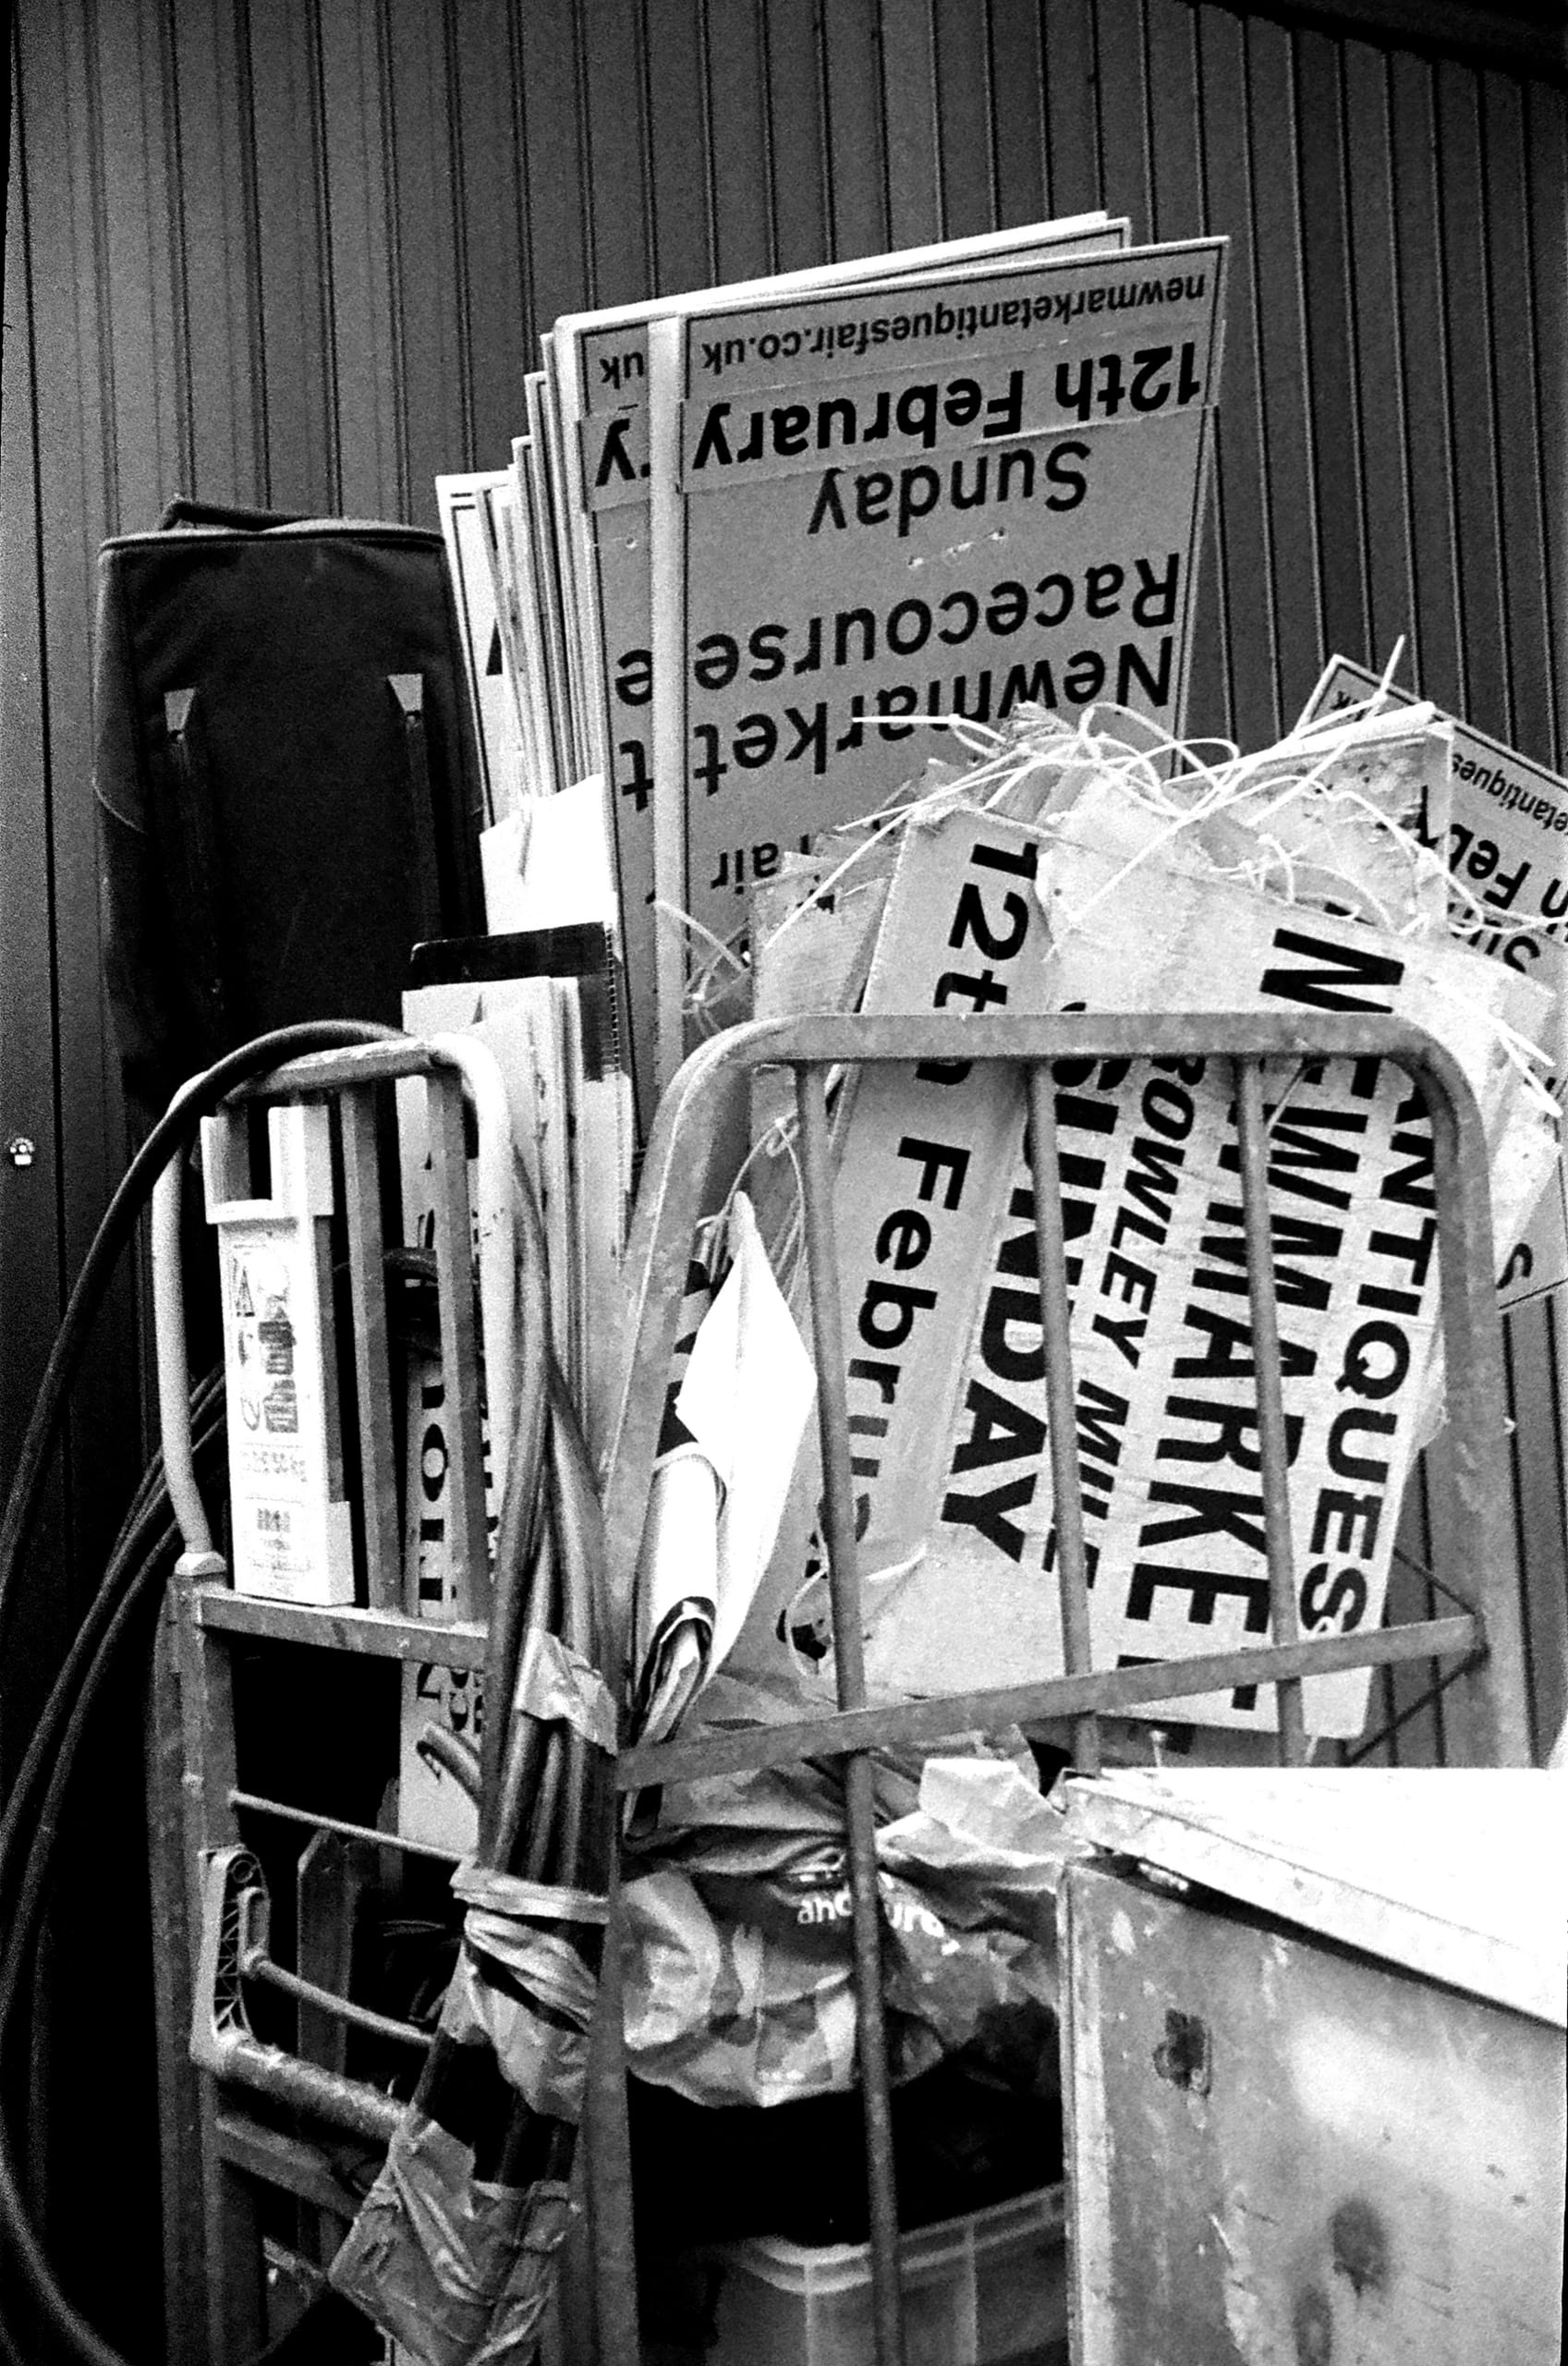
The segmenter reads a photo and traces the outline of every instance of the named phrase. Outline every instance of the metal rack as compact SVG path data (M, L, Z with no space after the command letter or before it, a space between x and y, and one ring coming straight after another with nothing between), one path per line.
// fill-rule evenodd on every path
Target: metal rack
M164 1911L185 1926L185 1962L164 1970L163 2011L176 2029L191 2031L191 2064L164 2070L162 2104L171 2355L225 2360L252 2355L266 2330L261 2188L292 2197L303 2264L324 2268L357 2206L333 2165L332 2138L384 2148L402 2107L343 2068L348 2028L421 2046L422 2033L359 2006L346 1996L353 1901L376 1851L391 1849L456 1864L456 1852L240 1787L237 1759L234 1653L248 1646L299 1645L357 1658L483 1670L489 1604L484 1462L464 1098L474 1110L489 1202L500 1202L496 1166L510 1178L511 1130L499 1084L460 1039L432 1042L396 1041L305 1058L243 1089L225 1111L237 1161L248 1107L273 1101L324 1100L334 1108L341 1174L360 1478L357 1525L366 1601L330 1609L235 1592L214 1545L190 1466L178 1163L166 1169L155 1194L152 1239L162 1423L171 1494L187 1543L171 1591L157 1711L161 1759L181 1767L182 1831L164 1834ZM422 1079L435 1212L432 1236L444 1374L449 1522L461 1543L456 1616L417 1616L406 1602L395 1456L379 1094L395 1079ZM513 1239L505 1227L480 1262L489 1409L499 1435L508 1435L517 1382ZM250 1830L295 1826L311 1835L297 1864L293 1970L273 1962L242 1819ZM296 2052L253 2036L242 1990L248 1981L286 1992L298 2008ZM176 1848L184 1859L184 1884L166 1876Z
M1300 1765L1306 1754L1300 1686L1312 1674L1416 1660L1445 1661L1469 1693L1469 1730L1480 1763L1528 1764L1524 1670L1506 1482L1501 1334L1495 1301L1487 1157L1477 1104L1454 1060L1421 1031L1378 1018L1218 1015L1029 1018L829 1018L754 1023L716 1037L689 1058L665 1097L645 1164L631 1260L633 1330L606 1496L612 1576L626 1619L684 1273L695 1225L724 1198L745 1086L758 1069L784 1067L795 1077L812 1330L816 1351L838 1705L836 1714L624 1752L617 1774L621 1791L831 1757L844 1766L878 2366L902 2360L896 2200L882 2012L869 1750L1013 1721L1071 1720L1074 1762L1086 1773L1100 1766L1101 1719L1145 1703L1247 1683L1278 1689L1280 1763ZM831 1072L858 1064L947 1060L1015 1063L1026 1075L1066 1673L1048 1679L880 1708L866 1706L841 1313L833 1236L826 1090ZM1232 1063L1237 1113L1271 1612L1268 1643L1140 1667L1095 1668L1090 1640L1051 1062L1073 1058L1165 1058L1197 1055ZM1265 1063L1337 1058L1392 1060L1423 1095L1433 1134L1453 1507L1447 1559L1471 1587L1469 1604L1451 1616L1343 1636L1302 1638L1296 1616L1263 1111ZM636 2366L638 2355L623 2059L614 2000L608 1997L589 2137L599 2366Z
M1101 1722L1143 1703L1246 1683L1277 1687L1281 1762L1306 1755L1300 1687L1307 1677L1348 1667L1441 1661L1465 1697L1473 1754L1483 1763L1527 1763L1524 1673L1505 1474L1501 1341L1493 1287L1487 1156L1476 1102L1453 1059L1417 1030L1371 1018L1219 1016L808 1019L729 1030L691 1055L665 1097L646 1158L627 1273L627 1357L605 1485L613 1627L625 1662L637 1565L685 1273L696 1226L723 1203L744 1147L749 1083L760 1068L786 1068L795 1078L812 1335L816 1347L838 1704L833 1714L624 1752L619 1790L820 1758L844 1767L879 2366L901 2360L897 2211L882 2012L869 1750L1005 1722L1069 1721L1076 1765L1099 1766ZM293 2195L321 2259L353 2210L313 2129L349 2129L370 2148L385 2141L398 2107L342 2071L345 1905L358 1850L411 1845L330 1811L268 1799L241 1788L236 1766L231 1653L248 1640L482 1669L486 1653L482 1454L477 1386L463 1394L453 1440L472 1588L458 1617L437 1624L411 1616L401 1596L374 1113L376 1089L393 1076L425 1077L445 1210L437 1238L444 1361L454 1375L475 1371L461 1066L452 1050L397 1043L295 1065L253 1091L330 1095L341 1104L361 1469L364 1606L326 1610L238 1596L197 1527L171 1603L178 1684L164 1686L164 1760L182 1766L191 1975L166 1994L165 2011L208 2017L197 2069L167 2101L172 2236L214 2360L248 2355L261 2329L257 2186ZM1029 1118L1066 1673L1048 1678L881 1709L866 1705L831 1177L827 1079L846 1066L928 1060L1004 1061L1023 1069ZM1097 1668L1091 1649L1051 1062L1074 1058L1166 1058L1196 1055L1234 1063L1271 1607L1270 1639L1255 1646L1141 1667ZM1467 1575L1470 1598L1452 1615L1354 1635L1302 1638L1296 1618L1263 1119L1265 1062L1386 1058L1407 1072L1426 1101L1433 1135L1453 1506L1445 1565ZM586 2128L595 2358L599 2366L639 2366L618 1971L608 1946ZM240 1981L269 1976L265 1934L245 1924L235 1873L243 1818L291 1816L316 1835L299 1865L299 1957L284 1978L301 2007L297 2054L249 2041ZM226 1931L228 1984L214 2013L213 1963L195 1960L206 1887L208 1932ZM156 1231L165 1272L178 1222L170 1199ZM183 1339L169 1338L165 1360L184 1373Z

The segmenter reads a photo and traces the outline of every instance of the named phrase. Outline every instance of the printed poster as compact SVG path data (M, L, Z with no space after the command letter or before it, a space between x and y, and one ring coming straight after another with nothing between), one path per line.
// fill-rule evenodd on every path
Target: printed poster
M1491 925L1480 915L1470 941L1476 948L1547 987L1558 996L1549 1088L1562 1105L1568 1089L1568 782L1453 717L1455 733L1447 854L1451 871L1496 919ZM1513 1250L1499 1278L1500 1306L1506 1311L1545 1297L1568 1282L1568 1171L1562 1160L1524 1238ZM1368 697L1380 687L1377 674L1335 655L1315 689L1307 713L1313 720ZM1390 685L1385 694L1392 703L1413 704L1416 694Z
M1094 258L1051 259L972 279L654 323L650 329L655 570L655 874L658 896L722 941L744 932L747 896L816 833L876 809L945 745L931 725L954 714L993 725L1031 702L1072 720L1110 701L1181 730L1209 421L1218 384L1225 242L1205 240ZM660 1065L671 1073L682 1045L687 949L670 928L658 936Z

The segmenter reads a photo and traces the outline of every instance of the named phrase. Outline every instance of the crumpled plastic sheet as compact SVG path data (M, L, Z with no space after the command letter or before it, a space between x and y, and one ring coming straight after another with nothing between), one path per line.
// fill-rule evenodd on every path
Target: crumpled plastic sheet
M513 1714L529 1714L543 1723L564 1723L601 1750L613 1755L619 1745L614 1699L597 1670L558 1637L541 1628L528 1628L521 1640L513 1700Z
M845 2089L854 2082L856 2023L848 1874L842 1846L815 1830L813 1771L775 1769L770 1801L800 1773L812 1805L794 1831L744 1825L679 1829L675 1860L627 1881L621 1894L626 1919L625 2010L628 2063L638 2074L702 2104L769 2104ZM1066 1840L1064 1818L1010 1756L928 1759L916 1801L877 1833L890 2064L895 2080L915 2076L951 2051L1054 2027L1058 1982L1053 1896L1064 1862L1079 1849Z
M546 2179L527 2189L475 2184L472 2152L436 2122L411 2109L395 2135L386 2161L328 2274L332 2285L427 2366L523 2366L533 2354L553 2286L553 2262L574 2211L565 2185Z
M575 2125L580 2120L587 2068L588 2041L598 1990L595 1973L567 1936L476 1905L465 1916L464 1939L444 2004L439 2026L460 2043L487 2043L506 2079L537 2113Z

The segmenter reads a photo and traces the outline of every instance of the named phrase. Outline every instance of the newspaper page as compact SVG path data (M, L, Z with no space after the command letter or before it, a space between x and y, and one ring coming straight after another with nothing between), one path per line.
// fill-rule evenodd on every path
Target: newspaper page
M1558 996L1549 1088L1562 1104L1568 1094L1568 782L1456 718L1452 785L1453 808L1445 836L1450 870L1478 901L1471 944L1548 988ZM1561 1290L1568 1280L1568 1171L1562 1160L1524 1239L1513 1248L1500 1277L1500 1304L1505 1311ZM1315 689L1307 714L1315 719L1367 699L1380 688L1379 676L1336 654ZM1381 693L1392 704L1412 704L1416 694L1389 685Z
M929 727L945 716L994 724L1029 702L1070 717L1110 700L1180 731L1205 466L1219 369L1225 241L1210 239L1088 259L1048 259L960 282L779 302L748 313L694 314L651 325L656 893L721 941L743 925L748 893L815 834L877 807L942 747ZM668 1073L682 1053L687 950L674 927L658 934L660 1066Z
M835 1193L861 1567L871 1576L868 1676L913 1693L1026 1679L1063 1669L1036 1243L1018 1087L980 1064L931 1064L863 1085L849 1119ZM1114 1666L1237 1648L1266 1638L1269 1594L1236 1129L1227 1067L1196 1056L1162 1062L1058 1064L1055 1078L1095 1665ZM1368 1010L1416 1020L1449 1044L1496 1124L1508 1071L1496 1044L1497 1019L1538 1036L1546 997L1511 970L1446 944L1391 938L1351 919L1291 907L1158 860L1127 875L1121 848L1060 838L967 811L907 835L878 944L879 1007L957 1008L982 990L987 1008ZM1268 1079L1270 1203L1291 1470L1290 1506L1304 1634L1347 1633L1380 1619L1401 1492L1421 1433L1439 1302L1430 1132L1420 1103L1399 1070L1372 1060L1308 1065ZM1269 1730L1275 1696L1266 1688L1147 1707L1145 1716ZM1345 1737L1362 1728L1367 1676L1311 1678L1304 1703L1310 1731Z
M590 761L609 782L628 971L637 982L630 1018L639 1103L646 1126L657 1094L652 1039L653 917L651 594L647 393L648 323L697 305L706 309L761 299L772 293L857 286L964 267L1006 254L1104 251L1125 246L1128 224L1097 213L890 254L603 312L565 317L552 332L551 365L559 409L565 490L564 502L579 609L577 627L583 698L590 714Z

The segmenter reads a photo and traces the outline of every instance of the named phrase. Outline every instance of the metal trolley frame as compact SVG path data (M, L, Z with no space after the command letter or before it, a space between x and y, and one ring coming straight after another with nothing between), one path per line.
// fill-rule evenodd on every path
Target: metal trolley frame
M1477 1102L1453 1057L1419 1030L1379 1018L1328 1013L959 1018L845 1017L757 1022L719 1035L689 1057L664 1097L644 1169L630 1261L633 1331L606 1497L612 1577L626 1617L687 1262L697 1222L723 1201L743 1088L758 1068L785 1067L795 1078L812 1335L816 1351L838 1712L624 1753L617 1776L622 1791L812 1759L836 1759L844 1766L878 2366L897 2366L904 2357L897 2258L898 2225L881 1996L870 1750L1011 1721L1070 1720L1076 1765L1099 1770L1101 1718L1136 1705L1246 1683L1277 1687L1279 1762L1305 1762L1302 1679L1332 1670L1417 1660L1453 1662L1448 1679L1467 1686L1470 1747L1480 1763L1528 1764L1524 1661L1506 1476L1501 1331L1495 1299L1487 1155ZM1066 1674L1048 1679L882 1708L867 1707L826 1097L829 1074L845 1065L996 1060L1021 1067L1026 1081ZM1051 1062L1072 1058L1164 1058L1197 1055L1231 1063L1236 1105L1270 1601L1268 1643L1139 1667L1092 1665ZM1342 1636L1301 1637L1288 1518L1286 1442L1270 1245L1264 1083L1266 1063L1371 1058L1397 1063L1424 1098L1432 1128L1453 1488L1446 1562L1467 1573L1471 1599L1453 1615ZM607 1995L589 2135L598 2366L636 2366L638 2355L620 2013Z
M1481 1763L1528 1763L1524 1671L1506 1469L1501 1333L1493 1286L1487 1156L1477 1106L1454 1061L1420 1031L1374 1017L818 1018L753 1024L720 1035L691 1055L664 1097L646 1158L630 1249L623 1391L604 1484L613 1623L622 1665L630 1637L631 1595L685 1275L696 1225L723 1204L744 1146L749 1082L758 1069L783 1067L795 1076L812 1334L816 1347L838 1704L835 1714L623 1753L620 1790L816 1758L842 1762L850 1868L878 2366L902 2360L896 2199L882 2011L869 1750L1009 1721L1069 1720L1076 1767L1099 1767L1101 1719L1142 1703L1249 1682L1277 1686L1281 1762L1306 1756L1300 1688L1306 1677L1345 1667L1440 1661L1464 1701L1467 1753ZM235 1595L216 1555L187 1554L176 1588L160 1681L166 1917L191 1943L160 1968L164 2026L200 2026L209 1982L198 1957L203 1876L239 1841L238 1814L289 1815L317 1834L301 1863L300 1962L284 1980L301 2004L301 2057L248 2043L243 2014L202 2040L197 2068L164 2067L172 2355L247 2355L258 2331L260 2243L249 2196L258 2181L287 2191L316 2218L323 2243L347 2214L309 2137L246 2109L246 2090L378 2145L396 2115L387 2097L342 2075L341 2028L357 2011L329 1993L347 1966L333 1850L407 1845L332 1816L251 1796L237 1787L228 1659L233 1644L261 1640L482 1668L485 1653L481 1470L459 1064L448 1051L393 1043L297 1063L247 1090L251 1096L334 1095L347 1192L369 1604L323 1611ZM1026 1075L1066 1673L1039 1681L876 1709L867 1707L833 1211L827 1083L845 1065L930 1060L1009 1061ZM1091 1655L1051 1062L1195 1056L1234 1064L1271 1606L1269 1641L1142 1668L1096 1669ZM1467 1574L1454 1614L1346 1636L1300 1637L1286 1499L1287 1461L1267 1196L1264 1065L1338 1058L1392 1060L1418 1087L1431 1119L1448 1388L1446 1567ZM409 1615L397 1566L383 1249L375 1220L374 1092L387 1078L425 1075L447 1205L438 1246L444 1354L459 1379L461 1494L476 1567L456 1619L437 1626ZM618 1964L608 1946L588 2106L587 2186L593 2349L600 2366L638 2366L639 2356ZM277 1976L253 1933L249 1976Z

